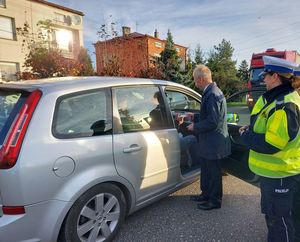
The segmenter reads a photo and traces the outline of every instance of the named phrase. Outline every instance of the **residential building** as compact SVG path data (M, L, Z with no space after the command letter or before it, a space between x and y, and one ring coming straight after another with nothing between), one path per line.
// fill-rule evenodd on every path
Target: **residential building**
M52 25L53 25L54 31L49 37L49 42L53 43L61 49L63 54L66 58L75 59L77 58L80 48L83 44L83 18L84 14L82 12L68 8L43 0L0 0L0 80L16 80L16 72L23 71L24 69L23 65L25 60L26 51L22 46L22 39L16 34L16 28L23 27L26 22L29 26L34 37L38 30L37 23L42 20L50 20Z
M158 58L165 47L166 40L161 40L159 37L159 33L155 29L154 36L152 36L135 32L131 33L130 27L123 26L122 29L122 36L113 38L105 41L99 41L93 45L95 46L96 58L97 74L101 76L109 65L114 65L119 67L121 71L121 75L128 76L139 76L141 72L146 70L150 67L154 66ZM174 44L175 47L181 60L181 69L184 70L186 63L186 56L187 48L178 44Z

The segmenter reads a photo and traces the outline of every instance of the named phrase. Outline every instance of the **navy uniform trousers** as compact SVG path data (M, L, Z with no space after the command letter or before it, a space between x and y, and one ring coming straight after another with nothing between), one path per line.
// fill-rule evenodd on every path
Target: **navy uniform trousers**
M293 219L295 231L295 242L300 242L300 176L298 176L296 188L294 195L294 200L292 213L293 215Z
M293 205L295 205L294 196L296 191L299 184L300 175L293 176L284 178L270 178L262 177L260 178L261 196L261 205L262 213L265 214L266 223L268 227L268 242L295 242L295 231L293 223L293 216L296 216L295 211L293 211Z

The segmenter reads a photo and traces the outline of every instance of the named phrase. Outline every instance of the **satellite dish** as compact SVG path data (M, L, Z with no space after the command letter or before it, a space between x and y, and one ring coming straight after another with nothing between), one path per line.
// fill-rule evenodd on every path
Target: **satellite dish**
M72 15L71 18L72 25L80 25L81 23L81 17L76 15Z

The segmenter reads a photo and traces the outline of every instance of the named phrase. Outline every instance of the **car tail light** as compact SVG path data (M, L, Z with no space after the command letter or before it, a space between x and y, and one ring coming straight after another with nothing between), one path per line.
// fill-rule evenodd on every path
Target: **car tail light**
M19 112L16 116L6 137L0 150L0 169L9 169L15 165L19 154L23 139L27 129L28 125L39 100L42 94L42 92L38 90L34 90L29 96L21 107Z
M24 206L3 206L2 209L3 210L3 214L10 215L12 215L25 214L25 210Z

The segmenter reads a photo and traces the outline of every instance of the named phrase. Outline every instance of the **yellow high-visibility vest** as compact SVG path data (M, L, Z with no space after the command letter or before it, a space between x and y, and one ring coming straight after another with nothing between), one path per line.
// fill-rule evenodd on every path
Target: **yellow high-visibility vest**
M289 141L290 139L288 131L288 122L284 107L276 110L269 116L269 112L276 107L277 101L275 100L266 107L263 97L261 96L252 110L251 116L258 115L253 126L253 132L261 134L265 134L265 141L273 146L281 150L274 154L267 154L256 152L250 149L249 160L249 167L254 173L264 177L279 178L295 175L300 173L300 130L298 130L298 134L293 140ZM297 105L300 111L300 96L295 90L294 92L287 94L282 102L285 104L291 102Z

